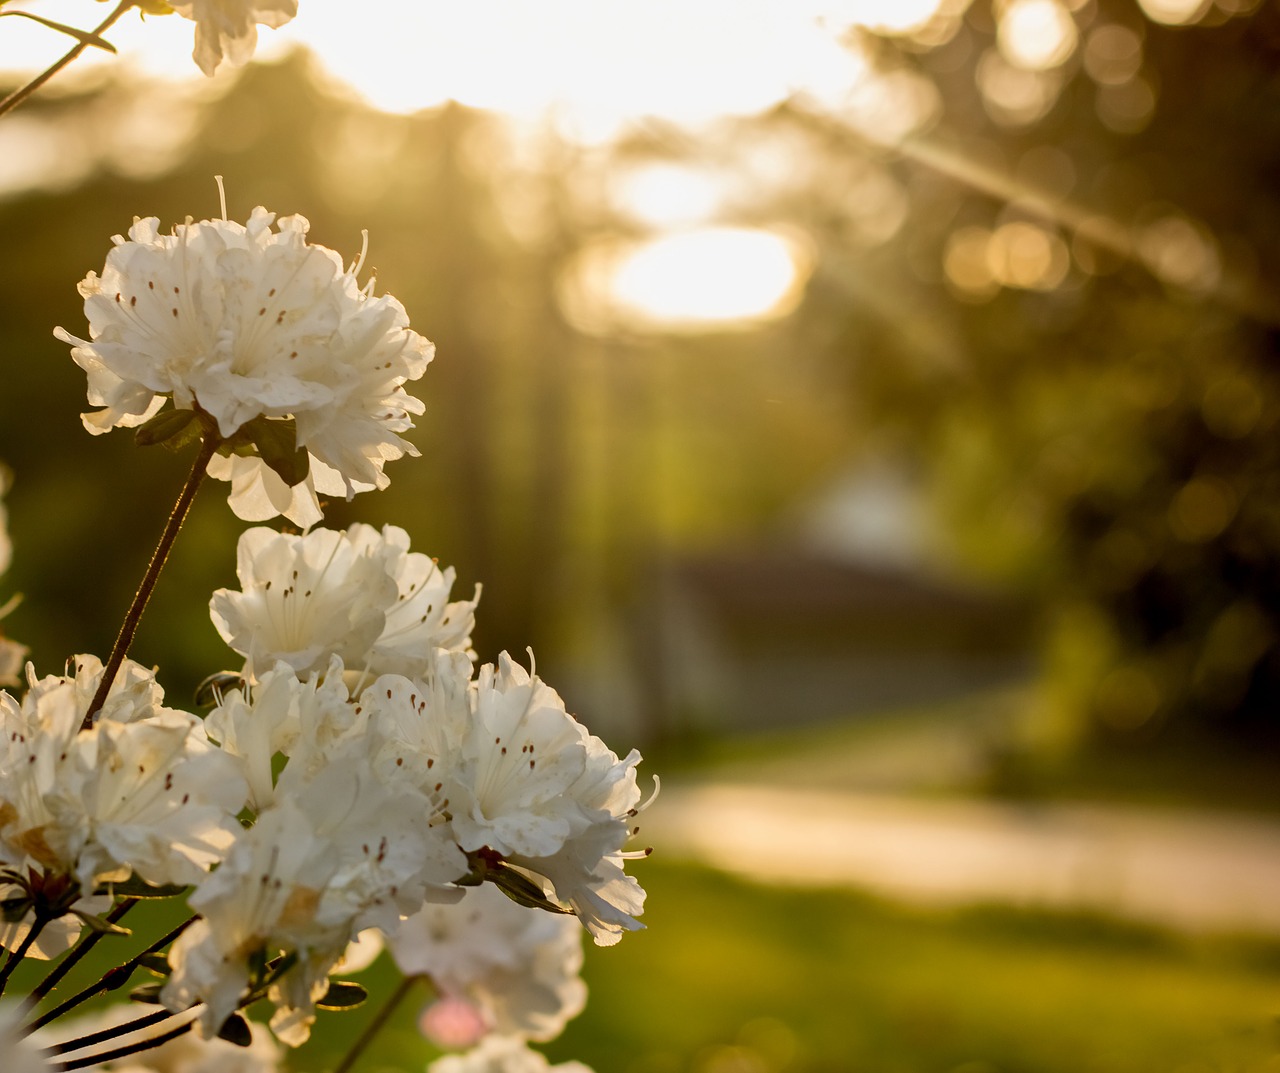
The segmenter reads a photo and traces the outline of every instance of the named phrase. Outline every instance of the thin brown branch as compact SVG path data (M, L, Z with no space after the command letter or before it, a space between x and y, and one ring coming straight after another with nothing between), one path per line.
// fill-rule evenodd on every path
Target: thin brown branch
M91 44L87 41L81 41L44 71L0 101L0 116L14 109L61 70L75 60ZM100 24L91 31L91 36L98 37L108 29L127 11L134 5L134 0L121 0L117 5Z
M84 716L82 729L88 729L105 702L120 666L126 655L148 601L205 474L209 462L217 450L221 442L214 432L207 429L201 446L186 482L172 511L146 572L123 622L95 694Z

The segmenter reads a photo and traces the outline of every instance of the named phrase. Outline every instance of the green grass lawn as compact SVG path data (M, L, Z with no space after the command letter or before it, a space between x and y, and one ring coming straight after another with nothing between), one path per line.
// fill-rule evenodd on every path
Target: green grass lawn
M1275 1073L1280 1070L1280 944L1253 940L1194 940L1091 918L988 909L941 913L898 908L845 892L797 892L756 887L701 868L649 862L641 867L650 897L646 932L626 936L615 949L588 949L586 970L592 997L587 1010L547 1052L556 1060L579 1059L603 1073ZM320 1073L360 1029L393 984L380 965L367 975L374 999L360 1011L324 1017L312 1044L295 1055L291 1068ZM365 1073L417 1073L431 1056L412 1024L423 1000L415 995L357 1068Z
M586 973L592 996L586 1011L547 1051L557 1062L577 1057L599 1073L1280 1073L1280 939L1197 939L1094 917L992 908L944 911L900 907L849 892L769 889L662 856L632 866L649 892L646 931L628 935L612 950L588 947ZM825 788L956 794L972 789L966 741L996 739L1009 711L986 705L827 726L711 746L683 774ZM304 1073L330 1071L396 984L386 958L360 977L373 994L358 1011L322 1014L311 1043L289 1057L289 1068ZM434 1055L415 1027L427 993L417 988L355 1068L355 1073L419 1073ZM1151 799L1142 785L1169 785L1153 773L1130 795L1107 792L1113 776L1103 772L1093 798ZM126 922L138 929L137 945L166 928L137 909ZM1049 796L1076 796L1079 786L1047 787ZM14 989L38 975L24 965ZM1196 792L1184 804L1206 803Z

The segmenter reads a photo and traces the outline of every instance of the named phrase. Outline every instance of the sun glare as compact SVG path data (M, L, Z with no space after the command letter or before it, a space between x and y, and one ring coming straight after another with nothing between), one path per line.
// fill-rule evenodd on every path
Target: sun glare
M712 218L725 200L725 180L710 172L676 164L656 163L621 172L611 185L611 196L621 211L641 224L657 228L685 227L703 223Z
M586 250L564 282L565 311L582 329L599 332L621 326L636 330L702 331L778 318L794 309L809 271L809 259L803 247L793 239L759 229L708 227L671 234L638 243L603 242Z
M452 100L519 118L540 120L553 113L569 134L587 142L608 140L639 119L651 116L694 127L725 115L752 114L773 106L797 92L812 92L824 100L849 92L865 75L865 64L834 35L851 24L901 33L931 18L941 0L805 0L793 5L770 0L650 0L638 5L627 0L485 0L451 4L416 0L382 0L358 18L349 4L311 2L282 29L260 31L258 56L267 59L298 43L312 47L333 77L385 111L408 113ZM193 24L176 16L140 18L127 16L108 35L127 61L149 74L173 78L198 78L190 60ZM36 71L64 51L64 39L27 20L14 19L0 40L0 69ZM101 16L100 5L83 0L39 0L40 14L73 25L90 26ZM112 58L89 49L77 71ZM27 0L16 0L15 9L32 6Z
M875 32L898 35L906 35L922 29L938 14L943 5L943 0L827 0L819 5L824 10L820 16L836 24L846 27L860 27Z
M1198 21L1213 5L1211 0L1139 0L1139 5L1147 16L1157 22L1174 25L1182 25Z
M937 108L903 72L880 73L849 29L910 34L957 7L961 0L768 0L554 0L473 0L464 4L407 0L384 0L353 16L353 5L308 0L297 18L278 30L260 30L257 57L268 61L301 43L314 51L334 89L354 93L387 112L409 113L451 101L492 111L529 130L552 123L561 135L587 145L611 141L637 124L656 119L695 131L721 117L757 114L790 98L816 102L874 140L891 143L925 123ZM710 227L735 187L731 176L656 166L623 175L611 196L634 221L658 233L646 243L596 252L582 263L583 316L650 328L698 329L778 317L792 307L809 267L797 243L764 231ZM121 57L89 54L63 84L102 61L121 62L134 71L219 93L235 76L227 69L204 81L191 62L193 25L177 16L138 18L130 14L109 33ZM0 68L33 70L46 65L66 47L59 35L15 18L11 32L0 38ZM85 0L39 0L41 14L72 25L89 26L101 17L101 5ZM11 187L30 181L19 168L0 178Z
M1009 61L1024 69L1043 70L1058 66L1070 57L1076 47L1077 33L1075 22L1065 7L1053 0L1014 0L1001 15L998 30L998 43L1001 51Z

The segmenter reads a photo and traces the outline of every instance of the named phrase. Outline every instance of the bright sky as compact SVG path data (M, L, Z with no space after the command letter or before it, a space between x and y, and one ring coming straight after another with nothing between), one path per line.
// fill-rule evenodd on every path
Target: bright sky
M800 89L828 98L848 91L863 74L864 65L836 40L840 31L855 23L886 30L915 28L937 10L942 0L598 0L349 0L300 0L298 17L280 30L262 30L259 55L267 55L295 41L312 45L335 75L356 86L374 103L389 110L410 111L452 99L526 118L552 107L565 110L584 135L612 133L626 119L648 114L694 124L725 114L758 112ZM148 71L178 77L198 77L189 60L193 24L174 16L141 20L131 13L109 32L109 39ZM24 19L5 20L0 38L0 67L36 67L56 55L64 40ZM109 7L86 0L23 0L15 5L86 29L100 19Z
M507 114L516 122L552 118L564 134L587 143L608 140L642 117L655 116L695 128L722 116L756 113L798 93L834 109L866 92L871 76L866 58L839 38L853 25L887 33L915 31L956 0L464 0L300 0L298 17L280 30L261 29L258 56L269 57L299 41L314 48L330 72L383 110L409 112L451 100ZM674 246L669 233L634 251L638 263L613 262L619 303L631 317L648 308L656 319L688 327L784 313L805 269L803 257L787 257L788 246L762 232L753 240L689 220L666 230L685 232ZM131 12L106 35L121 50L119 59L91 50L77 63L125 61L147 73L177 79L202 79L190 58L193 24L174 15L141 20ZM65 50L67 40L23 18L0 20L0 68L39 69ZM110 9L89 0L22 0L12 5L87 29ZM753 302L726 302L726 290L755 296Z

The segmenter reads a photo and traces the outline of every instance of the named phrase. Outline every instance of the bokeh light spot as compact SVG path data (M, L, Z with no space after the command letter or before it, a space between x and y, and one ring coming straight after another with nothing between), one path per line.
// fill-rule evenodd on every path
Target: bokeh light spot
M1059 236L1035 224L1016 220L1001 226L992 236L987 251L989 269L993 278L1006 286L1034 290L1051 290L1063 281L1069 268L1070 258L1066 245Z
M1137 74L1143 62L1142 39L1136 31L1119 24L1109 23L1098 26L1091 30L1086 41L1083 57L1084 67L1089 76L1100 84L1115 85L1123 84Z
M1192 479L1182 486L1172 500L1168 514L1170 527L1176 537L1187 543L1205 543L1220 535L1232 521L1238 506L1238 498L1233 488L1219 477L1201 476Z
M1078 37L1076 26L1069 12L1055 0L1014 0L1001 15L998 26L997 42L1001 52L1013 65L1031 70L1045 70L1059 65L1069 58L1075 49Z
M1108 725L1117 730L1131 732L1148 723L1157 712L1161 701L1160 692L1150 673L1139 667L1130 665L1117 668L1106 675L1099 684L1095 699L1098 716Z
M1147 16L1155 22L1171 25L1184 25L1198 21L1212 6L1213 0L1139 0L1139 5Z
M1058 71L1034 71L1010 64L997 48L986 50L976 66L975 78L983 97L984 108L996 122L1009 126L1024 126L1035 122L1047 114L1057 100L1062 84Z
M1221 277L1221 260L1214 237L1204 226L1181 215L1168 215L1154 221L1143 230L1138 243L1139 253L1150 270L1167 283L1197 293L1205 293L1216 287Z
M612 185L612 199L621 211L636 221L649 226L668 228L695 225L713 218L724 199L723 184L710 172L676 164L656 163L639 167L620 173Z
M785 315L797 305L812 259L800 241L763 230L745 228L709 227L666 235L637 243L600 242L583 250L561 285L566 314L582 331L607 331L619 324L637 330L703 331L720 327L743 326Z
M1156 102L1155 92L1149 83L1140 76L1119 84L1103 84L1099 86L1095 108L1100 119L1110 130L1123 134L1134 134L1145 128L1153 116Z
M1000 290L1000 285L991 270L988 252L992 233L987 229L976 225L957 229L949 237L944 257L944 269L947 280L962 296L979 300L991 297Z

